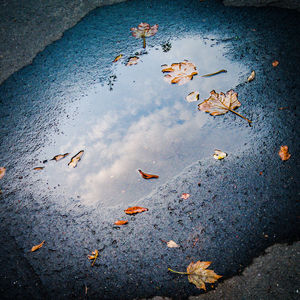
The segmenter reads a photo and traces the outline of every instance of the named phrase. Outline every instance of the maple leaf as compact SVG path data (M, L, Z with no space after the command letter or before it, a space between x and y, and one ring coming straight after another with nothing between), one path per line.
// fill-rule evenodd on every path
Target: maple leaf
M191 195L187 193L183 193L181 197L181 198L185 200L189 198L190 196Z
M213 157L217 160L219 160L224 159L227 155L226 153L221 151L222 150L215 150L214 153Z
M140 212L148 211L148 209L143 207L135 206L134 207L130 207L123 211L125 212L125 213L130 215L131 214L142 213Z
M34 246L31 248L31 252L33 252L39 249L44 245L45 241L46 240L43 241L39 244Z
M113 61L114 62L116 62L122 58L124 56L121 54L117 56Z
M151 26L147 23L140 23L137 28L134 27L130 29L132 33L132 37L133 36L136 38L142 38L143 40L143 48L146 48L146 42L145 38L148 37L154 36L157 33L158 29L158 24Z
M180 247L177 243L172 240L171 239L168 243L167 241L167 247L172 248L176 248Z
M250 75L247 79L248 82L250 82L254 80L256 75L255 71L253 70Z
M144 172L140 170L138 170L142 177L145 179L159 178L159 176L157 175L149 174Z
M136 57L131 57L128 61L126 65L126 66L130 66L135 65L138 63L139 59L139 57L135 56Z
M95 262L98 257L99 253L97 249L95 249L92 253L92 255L88 255L88 259L93 260L91 267L92 266L93 266Z
M78 163L81 159L82 156L84 152L84 150L79 151L75 156L73 156L68 164L68 166L70 166L74 168L76 167Z
M119 220L115 222L114 225L118 225L119 226L120 225L124 225L128 223L128 221L126 220Z
M192 63L188 61L183 61L185 62L175 63L171 64L171 66L166 65L162 65L163 69L162 70L163 73L169 73L165 75L164 76L165 81L166 81L171 84L175 84L182 85L193 79L193 76L199 74L196 70L196 66Z
M35 167L34 170L38 171L39 170L43 170L45 168L43 167Z
M59 161L60 160L64 158L70 154L71 153L64 153L66 154L61 154L54 156L51 160Z
M235 114L241 117L250 123L253 121L251 121L235 111L233 110L236 108L240 106L241 106L241 104L238 100L238 94L232 90L227 91L226 96L225 94L221 92L220 94L215 92L213 89L210 93L210 97L198 105L198 109L202 111L207 112L214 116L224 114L230 111Z
M284 145L286 146L281 146L279 151L278 154L283 161L284 161L288 160L291 156L291 155L288 151L288 146Z
M188 279L191 283L195 284L198 289L202 289L206 291L206 288L205 283L213 283L217 281L218 279L222 277L221 275L217 275L213 270L208 270L206 269L210 266L211 262L197 261L196 263L192 262L191 262L187 268L187 272L181 272L175 271L169 268L167 269L170 271L174 273L186 275L188 275Z
M187 102L194 102L199 100L199 92L193 91L195 92L192 92L185 97L187 98L185 98Z
M1 180L4 176L6 172L6 168L4 167L0 167L0 178Z

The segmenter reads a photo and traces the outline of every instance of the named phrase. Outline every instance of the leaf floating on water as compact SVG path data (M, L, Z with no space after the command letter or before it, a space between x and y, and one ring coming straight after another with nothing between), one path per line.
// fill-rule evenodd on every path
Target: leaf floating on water
M126 66L130 66L135 65L138 63L139 59L139 57L135 56L136 57L131 57L128 61L126 65Z
M121 54L117 56L113 61L114 62L116 62L122 58L124 56Z
M230 111L235 114L241 117L250 123L253 121L251 121L235 111L233 110L236 108L240 106L241 106L241 104L238 100L238 94L232 90L227 91L226 96L225 94L221 92L220 94L216 93L213 89L210 93L210 97L198 105L198 109L202 111L207 112L214 116L224 114Z
M172 248L176 248L180 247L177 243L172 240L171 239L168 243L167 241L167 247Z
M162 70L163 73L169 73L165 75L164 76L165 81L166 81L171 84L175 84L182 85L193 79L193 76L199 74L196 70L196 66L192 63L188 61L183 61L185 62L175 63L171 64L171 66L166 65L162 65L163 69Z
M285 146L281 146L279 151L278 154L283 161L284 161L288 160L291 156L291 155L288 151L288 146L284 145Z
M35 167L34 170L39 171L37 170L42 170L46 167Z
M68 166L70 166L74 168L76 167L78 163L81 159L82 156L84 152L84 150L79 151L75 156L73 156L68 164Z
M255 71L253 70L250 75L247 79L248 82L250 82L254 80L256 75Z
M128 224L128 221L126 220L119 220L115 222L114 225L119 225L117 226Z
M6 168L4 167L0 167L0 178L1 180L4 176L6 172Z
M71 153L64 153L66 154L61 154L54 156L51 160L59 161L60 160L64 158L70 154Z
M133 214L140 213L146 211L148 211L148 209L143 207L135 206L133 207L129 207L128 209L124 210L125 213L130 215Z
M96 260L98 257L99 253L97 249L95 249L92 253L92 255L88 255L88 259L93 260L93 261L91 265L92 267L94 265Z
M227 70L223 69L221 70L220 70L216 72L204 75L200 76L203 77L209 77L222 73L227 73Z
M192 92L185 97L187 98L185 98L187 102L194 102L199 100L199 92L193 91L195 92Z
M145 179L159 178L159 176L157 175L149 174L144 172L140 170L138 170L142 177Z
M193 283L198 289L202 289L206 291L206 288L205 283L213 283L217 281L218 279L222 277L222 276L217 274L212 270L208 270L206 269L210 266L211 262L205 262L198 261L195 263L191 262L187 268L187 272L178 272L168 268L168 270L174 273L185 275L188 275L188 278L189 282Z
M275 67L277 67L279 65L279 61L276 60L272 62L272 66Z
M190 196L191 195L187 193L183 193L181 197L181 198L185 200L189 198Z
M31 248L31 252L33 252L39 249L44 245L45 241L46 240L43 241L39 244L34 246Z
M214 153L213 157L217 160L219 160L224 159L227 155L226 153L221 151L222 150L215 150Z

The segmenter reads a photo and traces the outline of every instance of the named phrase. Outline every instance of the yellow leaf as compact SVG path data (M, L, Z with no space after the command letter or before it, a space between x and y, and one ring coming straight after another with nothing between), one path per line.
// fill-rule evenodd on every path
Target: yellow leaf
M122 58L124 56L121 54L117 56L113 61L114 62L116 62Z
M33 252L39 249L44 245L45 241L46 240L43 241L39 244L34 246L31 248L31 252Z
M224 159L227 155L226 153L221 151L222 150L215 150L214 153L213 157L217 160L219 160Z
M255 79L256 74L254 70L253 70L250 75L247 79L248 82L250 82Z

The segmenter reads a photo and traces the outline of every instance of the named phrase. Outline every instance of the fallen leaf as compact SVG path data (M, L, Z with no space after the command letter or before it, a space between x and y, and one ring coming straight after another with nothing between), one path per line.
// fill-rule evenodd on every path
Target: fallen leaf
M247 79L248 82L250 82L254 80L256 75L255 71L253 70L250 75Z
M250 123L253 122L246 118L235 111L233 110L236 108L240 106L241 106L241 104L238 100L238 94L232 90L227 91L226 96L225 94L221 92L220 94L216 93L213 89L210 93L210 97L198 105L198 109L202 111L207 112L214 116L224 114L230 111L241 117Z
M39 249L44 245L45 241L46 240L43 241L39 244L34 246L31 248L31 252L33 252Z
M289 109L289 107L279 107L278 110L284 110Z
M34 170L43 170L45 168L43 167L35 167Z
M158 29L158 24L151 26L147 23L140 23L137 28L134 27L130 29L132 33L132 37L133 36L136 38L142 38L143 40L143 48L146 48L146 42L145 38L148 37L154 36L157 33Z
M204 75L200 76L203 77L209 77L222 73L227 73L227 70L223 69L216 72L212 73L211 73Z
M222 150L215 150L214 153L213 157L217 160L219 160L224 159L227 155L226 153L221 151Z
M81 159L82 156L84 152L84 150L79 151L75 156L73 156L68 164L68 166L70 166L74 168L76 167L78 163Z
M288 151L288 146L284 145L286 146L281 146L279 151L278 154L283 161L284 161L288 160L291 156L291 155Z
M119 220L115 222L114 225L118 225L119 226L120 225L124 225L128 223L128 221L126 220Z
M188 275L188 279L191 283L195 284L198 289L202 289L206 291L206 288L205 283L213 283L217 281L218 279L222 277L221 275L217 275L213 270L208 270L206 269L210 266L211 262L205 262L198 261L195 263L191 262L187 268L187 272L178 272L168 268L168 270L174 273L185 275Z
M167 241L167 246L170 248L176 248L180 247L177 243L172 240L171 239L168 243Z
M193 79L193 76L199 74L196 70L196 66L192 63L188 61L183 61L185 62L175 63L171 64L171 66L166 65L162 65L163 69L162 70L163 73L169 73L165 75L164 76L165 81L166 81L171 84L175 84L182 85Z
M140 212L148 211L148 209L143 207L135 206L134 207L130 207L123 211L125 212L125 213L130 215L131 214L142 213Z
M128 61L126 65L126 66L130 66L135 65L138 63L139 59L139 57L135 56L136 57L131 57Z
M95 249L92 253L92 255L88 255L88 259L93 260L91 267L92 266L93 266L95 262L98 257L99 253L97 249Z
M1 180L4 176L6 172L6 168L4 167L0 167L0 178Z
M272 66L275 67L277 67L279 65L279 61L276 60L272 62Z
M145 179L159 178L159 176L158 175L148 174L140 170L138 170L142 177Z
M116 62L122 58L124 56L121 54L117 56L113 61L114 62Z
M190 196L191 195L187 193L183 193L181 197L181 198L185 200L189 198Z
M192 92L185 97L187 98L185 98L187 102L194 102L199 100L199 92L194 92L196 91Z
M61 154L54 156L51 160L59 161L60 160L64 158L70 154L71 153L64 153L66 154Z

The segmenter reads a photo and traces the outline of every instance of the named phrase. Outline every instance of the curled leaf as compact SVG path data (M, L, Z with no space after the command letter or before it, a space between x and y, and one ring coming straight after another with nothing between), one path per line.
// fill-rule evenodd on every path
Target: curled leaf
M121 54L117 56L113 61L114 62L116 62L122 58L124 56Z
M187 193L183 193L181 197L181 198L185 200L189 198L190 196L191 195Z
M187 102L194 102L199 100L199 92L194 91L194 92L189 93L186 97L187 98L185 98Z
M227 70L223 69L221 70L220 70L216 72L204 75L200 76L203 77L209 77L222 73L227 73Z
M139 59L139 57L135 56L136 57L131 57L128 61L126 65L126 66L130 66L135 65L138 63Z
M44 245L45 241L46 240L43 241L39 244L34 246L31 248L31 252L33 252L39 249Z
M132 37L133 36L137 38L143 38L152 36L156 34L158 30L158 24L151 26L147 23L140 23L137 28L134 27L130 29L132 33Z
M64 153L66 154L61 154L54 156L51 160L59 161L60 160L64 158L70 154L71 153Z
M286 146L281 146L279 151L278 154L283 161L284 161L288 160L291 156L291 155L288 151L288 146L284 145Z
M38 171L39 170L43 170L45 168L43 167L35 167L34 170Z
M74 168L76 167L79 161L80 161L82 156L83 156L84 150L79 151L75 156L73 156L68 164L68 166L70 166Z
M157 175L149 174L144 172L140 170L138 170L142 177L145 179L159 178L159 176Z
M95 262L98 257L99 253L97 249L95 249L92 253L92 255L88 255L88 259L93 260L91 267L92 266L93 266Z
M143 207L135 206L134 207L130 207L123 211L125 212L125 213L130 215L133 214L144 212L144 211L148 211L148 209Z
M196 66L192 63L188 61L183 61L185 62L175 63L171 64L171 66L166 65L162 65L163 69L162 70L163 73L169 73L165 75L164 76L165 81L166 81L171 84L175 84L182 85L193 79L193 76L199 74L196 70Z
M272 66L275 67L277 67L279 65L279 61L276 60L272 62Z
M250 75L247 79L248 82L250 82L255 79L256 74L254 70L253 70Z
M213 157L217 160L219 160L224 159L227 155L226 153L221 151L222 150L215 150L214 153Z
M226 113L230 111L241 117L250 123L253 122L246 118L235 111L233 110L236 108L240 106L241 106L241 104L238 100L238 94L232 90L227 91L226 96L225 94L221 92L220 94L215 92L213 89L210 93L210 97L198 105L198 109L202 111L207 112L214 116L217 115L221 115Z
M118 225L118 226L127 224L129 222L126 220L119 220L115 222L114 225Z
M168 243L167 241L167 247L172 248L176 248L180 247L177 243L172 240L171 239Z
M4 167L0 167L0 178L1 180L4 176L6 172L6 168Z

